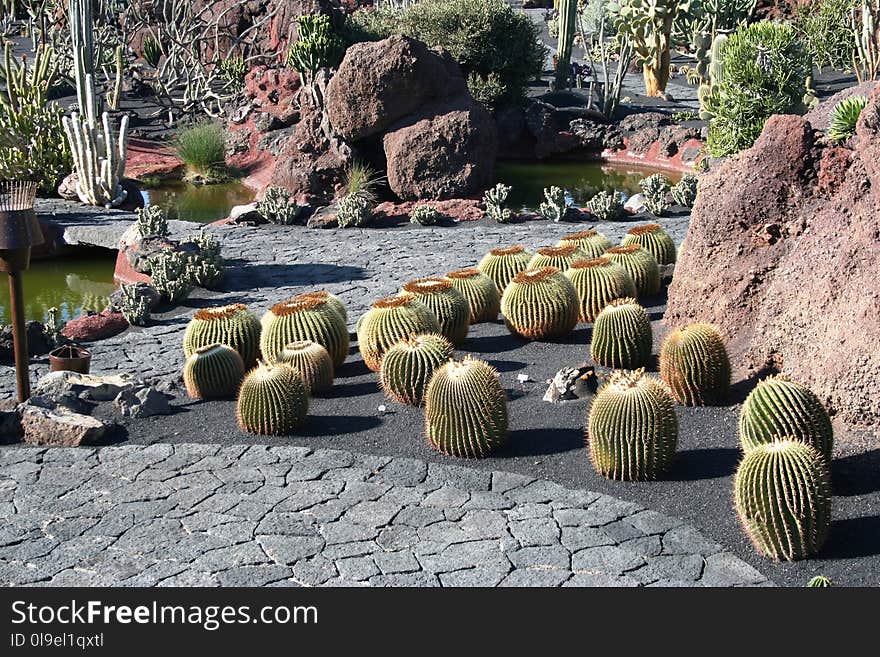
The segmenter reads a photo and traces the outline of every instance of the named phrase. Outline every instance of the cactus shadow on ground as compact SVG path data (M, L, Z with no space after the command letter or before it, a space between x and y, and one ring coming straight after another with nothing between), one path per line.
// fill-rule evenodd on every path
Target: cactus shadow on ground
M816 559L851 559L872 556L880 554L880 515L833 520L831 526L828 540Z
M541 429L532 429L514 430L510 432L508 444L496 453L498 457L534 456L553 454L585 449L585 436L582 428L543 428Z
M228 275L222 289L228 292L251 291L255 288L266 287L276 287L305 286L335 282L365 280L366 273L363 267L343 265L309 263L297 264L252 264L243 261L239 263L229 262L226 265L235 264L233 275Z
M832 483L834 495L847 497L870 494L880 490L880 449L875 449L868 452L834 459L832 463Z
M741 457L741 451L736 448L710 448L706 449L693 449L678 451L670 469L662 479L673 481L691 481L727 477L734 473Z
M322 415L310 414L307 418L305 425L296 432L298 436L321 436L332 438L340 434L352 434L367 431L380 425L381 421L378 417L347 415Z

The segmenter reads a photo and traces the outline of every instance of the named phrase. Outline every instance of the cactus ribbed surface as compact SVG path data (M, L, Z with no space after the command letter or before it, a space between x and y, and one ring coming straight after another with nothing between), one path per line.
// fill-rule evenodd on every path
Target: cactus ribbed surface
M564 275L571 281L579 297L580 309L579 321L591 323L606 305L616 299L636 296L635 284L629 273L621 266L604 257L576 260Z
M662 229L661 224L651 223L632 228L623 238L622 245L637 244L653 255L659 265L675 264L677 252L672 238Z
M717 330L712 325L697 323L670 332L665 339L660 351L659 360L661 378L669 386L678 402L685 405L694 406L718 404L726 399L730 389L731 372L729 360L723 340Z
M557 246L564 246L573 244L580 248L586 255L587 258L598 258L608 249L612 247L611 241L604 235L594 230L586 230L564 236L557 244Z
M432 447L445 454L459 457L478 458L488 456L493 450L504 445L508 438L508 420L507 397L495 369L485 362L468 357L460 361L451 361L439 368L431 379L426 392L425 418L426 436Z
M414 295L418 300L429 308L436 316L440 324L441 333L457 346L462 344L466 340L470 325L470 308L466 299L453 285L451 281L441 278L420 278L404 284L400 293Z
M285 346L277 358L277 362L286 364L294 368L298 373L310 395L328 390L333 386L334 370L332 359L325 347L313 341L305 340L291 343Z
M830 463L833 446L833 429L827 412L815 394L804 385L791 381L784 375L774 375L760 381L744 401L739 418L739 429L741 444L745 452L781 437L796 439L811 445Z
M262 331L260 346L264 358L271 362L276 360L284 347L293 342L308 340L322 345L330 355L335 369L341 367L347 357L350 339L346 322L328 300L314 297L289 300L276 304L265 313L261 319Z
M249 372L242 383L237 403L237 421L242 430L251 433L263 435L287 435L296 430L305 420L308 409L308 394L300 376L293 368L286 364L278 363L273 364L260 362L257 367Z
M500 310L500 294L494 281L477 269L473 268L465 268L447 273L446 277L451 283L465 298L470 308L470 324L497 320Z
M194 399L219 399L235 397L245 372L244 363L239 353L227 345L213 344L195 350L187 359L183 371L183 378L187 394Z
M529 269L516 275L504 292L501 302L501 310L507 326L510 331L530 340L550 339L564 336L571 332L577 324L580 311L578 295L573 285L557 268L550 267L535 269Z
M658 262L654 256L641 246L634 244L613 247L604 254L608 258L624 267L631 275L636 285L637 292L639 297L649 296L657 294L660 289L660 275Z
M401 403L416 406L422 406L428 384L435 371L453 357L454 347L448 339L439 334L423 334L413 336L394 345L388 349L382 361L380 372L380 382L383 389L388 396Z
M577 31L576 26L578 18L577 10L578 4L577 0L557 0L558 20L557 66L555 81L557 89L563 89L569 86L569 81L571 77L571 58L572 48Z
M591 350L592 359L598 364L606 367L632 369L643 367L649 364L653 345L653 336L649 318L643 307L634 298L622 298L610 302L597 316L594 322Z
M223 306L206 308L196 312L186 329L183 342L185 355L189 357L198 348L218 343L226 345L236 350L241 356L246 369L253 367L259 354L260 335L261 329L260 321L248 309L244 304L232 304Z
M348 319L348 315L346 307L338 297L326 290L319 290L305 293L296 296L295 301L304 298L315 298L323 300L327 302L328 306L332 308L338 312L345 323Z
M561 246L539 248L529 262L528 269L538 269L544 267L554 267L562 271L567 270L575 260L589 258L588 254L579 248L576 244L569 243Z
M829 532L831 517L831 496L828 466L820 454L813 447L795 439L783 438L757 447L746 453L736 472L734 488L735 507L744 530L760 553L772 559L789 561L806 558L817 553L821 548Z
M672 397L664 385L655 378L645 375L643 369L633 371L615 371L610 375L608 383L599 390L590 408L587 423L587 442L592 463L598 473L610 479L621 480L655 480L670 466L676 452L678 433L678 422Z
M386 352L391 346L416 334L429 333L440 333L440 325L436 315L424 304L412 295L386 297L373 303L371 309L360 318L357 325L358 347L365 363L371 371L380 371L381 362Z
M477 268L495 282L498 289L502 294L514 276L528 268L528 264L533 254L521 246L517 245L511 247L492 249L478 263Z

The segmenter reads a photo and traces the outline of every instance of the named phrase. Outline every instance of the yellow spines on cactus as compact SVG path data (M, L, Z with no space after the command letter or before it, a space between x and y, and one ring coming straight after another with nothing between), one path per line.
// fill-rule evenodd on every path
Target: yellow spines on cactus
M469 331L470 323L470 309L467 301L463 295L455 288L450 280L439 278L419 278L404 284L400 293L413 295L436 315L440 325L441 333L457 346L462 344L465 340Z
M729 359L722 339L716 328L708 324L697 323L685 327L673 330L667 335L661 347L659 361L661 378L670 388L679 403L692 406L718 404L726 399L730 388L731 374Z
M613 247L604 254L608 258L624 267L631 275L635 283L637 291L637 296L642 297L654 295L659 292L661 283L659 265L655 257L647 250L637 244L630 244Z
M304 298L315 298L325 300L329 306L338 312L345 323L348 319L348 315L346 307L338 297L326 290L318 290L300 294L295 297L295 301Z
M520 245L510 247L491 249L480 261L477 268L495 282L501 295L514 276L528 268L528 264L533 254Z
M571 282L557 268L551 267L536 269L530 269L517 274L506 289L502 297L501 310L510 331L530 340L538 340L562 337L570 333L577 325L579 313L579 301L577 293Z
M580 313L579 320L583 322L593 322L598 314L607 304L616 299L636 296L635 284L629 273L621 266L604 257L575 261L565 274L577 291L580 304Z
M500 295L494 281L477 269L473 268L465 268L447 273L446 277L451 283L465 298L470 308L470 324L497 320L500 310Z
M562 271L567 270L575 260L589 258L588 254L582 250L575 243L569 243L560 246L539 248L530 261L528 265L528 269L537 269L543 267L554 267Z
M621 298L610 302L597 316L594 323L591 347L591 356L596 363L605 367L633 369L649 365L653 344L653 336L649 318L643 307L634 298Z
M287 435L296 430L305 420L308 409L308 394L300 376L293 368L286 364L280 363L273 364L261 362L246 375L240 387L237 405L237 421L242 430L251 433L265 435Z
M635 244L641 246L654 256L660 266L676 263L677 251L672 239L657 222L633 227L624 237L622 241L623 245Z
M413 295L408 294L382 298L373 303L371 309L361 317L357 324L358 347L367 367L373 371L379 371L382 359L391 346L414 335L425 333L440 333L440 325L437 316L423 303Z
M382 361L380 372L380 382L383 389L388 396L401 403L422 407L427 386L434 372L453 356L454 348L451 342L441 334L432 334L416 335L395 344L388 349Z
M239 353L227 345L213 344L195 350L187 359L183 371L183 378L187 394L194 399L216 399L231 398L235 396L245 372L244 363Z
M252 367L256 361L259 354L261 325L259 321L244 304L231 304L222 306L211 307L198 310L186 328L183 341L185 355L189 357L199 348L215 344L224 344L239 352L246 368Z
M278 356L277 362L287 364L294 368L299 374L309 394L312 395L329 390L333 386L334 370L332 359L326 349L322 345L308 340L291 343L285 346Z
M599 258L605 251L613 246L610 240L604 235L594 230L586 230L567 235L557 242L557 246L564 246L574 244L584 252L587 258Z
M275 304L261 318L262 330L260 345L264 358L274 362L284 347L293 342L308 340L315 342L323 346L331 356L335 368L339 368L344 362L348 354L350 340L347 326L341 315L331 305L328 300L314 297L305 297L298 299L293 299Z

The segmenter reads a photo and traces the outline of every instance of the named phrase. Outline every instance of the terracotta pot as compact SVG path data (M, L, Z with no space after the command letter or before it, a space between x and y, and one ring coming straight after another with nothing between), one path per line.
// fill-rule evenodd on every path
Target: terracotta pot
M75 345L68 345L57 348L49 353L50 371L70 371L82 374L88 374L90 368L91 354L89 350Z

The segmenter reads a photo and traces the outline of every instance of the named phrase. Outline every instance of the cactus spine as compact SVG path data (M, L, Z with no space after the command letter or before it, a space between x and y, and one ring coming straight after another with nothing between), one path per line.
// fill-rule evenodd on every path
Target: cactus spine
M734 488L735 508L746 533L760 553L774 560L795 560L809 557L820 550L828 534L831 516L830 478L826 462L813 447L797 440L783 438L770 443L762 444L746 453L737 470Z
M652 254L660 265L674 264L676 260L676 247L670 236L656 223L643 224L628 231L622 242L623 245L637 244Z
M724 401L729 393L731 374L729 359L722 338L713 326L701 322L689 326L671 331L664 341L660 351L659 360L661 378L669 386L678 402L685 405L696 406L716 404Z
M538 269L529 269L516 275L503 294L501 302L501 310L507 326L510 331L530 340L538 340L562 337L571 332L577 324L580 309L578 295L572 283L555 267L545 267Z
M183 371L183 379L188 395L194 399L216 399L231 398L235 396L245 372L244 363L239 353L227 345L213 344L195 350L187 359Z
M608 249L612 247L611 241L604 235L594 230L586 230L565 236L557 244L558 247L574 244L578 247L585 253L587 258L598 258Z
M761 445L783 437L799 440L812 446L830 463L833 447L833 431L829 416L816 395L806 387L790 380L785 375L775 375L760 381L744 401L739 418L739 430L742 449L747 452Z
M465 298L470 309L470 324L497 320L500 309L500 295L494 281L477 269L473 268L465 268L447 273L446 277L451 283Z
M508 424L507 396L500 383L497 372L485 362L468 357L461 361L450 361L435 372L426 390L425 421L427 439L431 446L445 454L459 457L478 458L487 456L494 450L508 442Z
M335 295L326 290L319 290L296 295L295 300L307 298L314 298L326 301L327 305L338 313L342 318L343 322L347 323L348 319L348 315L346 307L340 299Z
M422 406L428 384L435 371L452 358L455 347L444 336L437 334L423 334L413 336L390 347L382 360L380 372L380 382L383 389L388 396L401 403L416 406Z
M562 271L567 270L575 260L589 258L588 254L582 250L575 244L570 243L560 246L539 248L530 261L528 265L528 269L538 269L544 267L554 267Z
M284 347L293 342L308 340L321 344L330 354L334 368L340 368L348 355L349 343L349 334L345 321L333 307L328 300L314 297L305 298L288 300L274 305L263 316L261 320L262 330L260 346L264 358L271 362L276 360Z
M624 267L630 274L634 280L639 297L649 296L657 294L660 289L660 275L658 262L652 254L637 244L629 244L611 248L604 255Z
M358 347L367 367L373 371L379 371L383 357L389 348L400 341L420 333L440 333L440 325L436 315L426 306L412 295L401 295L382 298L373 303L371 309L359 319L357 329Z
M632 297L613 300L597 315L594 324L591 348L591 356L596 363L606 367L632 369L645 366L650 362L653 340L650 321L646 312Z
M629 273L621 266L604 257L576 260L564 274L572 283L579 297L580 309L579 322L592 322L605 306L615 299L633 297L636 292L635 284Z
M439 278L421 278L406 283L402 288L401 293L413 295L436 315L440 324L441 333L451 341L456 346L461 344L466 340L470 324L470 310L467 300L452 284L450 280Z
M312 395L328 390L333 386L334 372L333 363L329 353L322 345L307 340L290 343L284 347L277 358L277 362L286 364L296 370L303 382L308 393Z
M184 337L184 352L188 358L196 349L217 343L226 345L237 351L241 356L246 369L253 367L259 354L260 322L242 303L208 308L197 311L187 327Z
M655 480L670 466L676 452L678 433L678 423L673 400L665 386L653 377L646 376L643 369L634 371L616 371L611 374L609 381L597 394L590 409L587 421L587 440L592 463L598 473L608 478L618 480Z
M308 409L308 393L298 373L290 365L259 362L257 367L248 373L241 386L237 403L237 421L242 430L251 433L263 435L287 435L297 429L305 420Z
M495 282L500 294L503 293L510 281L519 273L527 269L533 255L523 247L517 245L511 247L494 249L490 250L478 263L477 268Z

